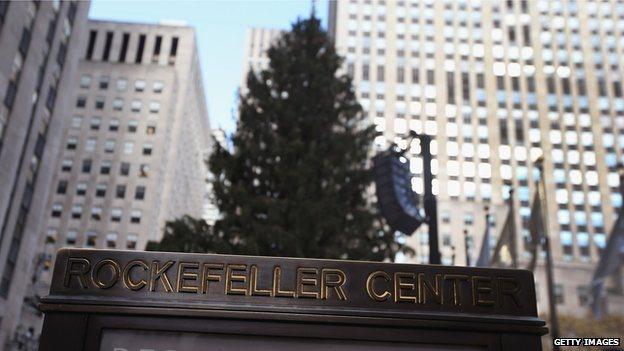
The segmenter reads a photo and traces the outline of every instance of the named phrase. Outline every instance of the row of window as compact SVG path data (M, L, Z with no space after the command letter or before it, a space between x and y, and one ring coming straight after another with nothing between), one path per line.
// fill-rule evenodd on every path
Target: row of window
M133 99L130 104L130 110L136 113L141 112L142 107L144 103L139 99ZM122 111L124 107L124 98L114 98L112 101L112 107L113 111ZM97 110L103 110L105 107L106 98L103 96L96 96L94 102L94 108ZM162 104L158 101L151 100L148 105L148 111L153 114L159 113L161 105ZM82 95L77 97L76 104L76 108L86 108L87 102L87 96Z
M100 59L103 61L115 60L115 58L111 58L112 49L115 35L114 31L106 31L104 45ZM119 48L118 56L116 60L123 63L127 62L128 50L130 45L131 33L125 31L121 37L121 41ZM137 64L143 63L145 46L147 39L147 34L139 34L136 43L136 50L133 62ZM94 57L97 37L98 35L98 30L90 30L86 55L87 60L98 59ZM154 38L153 50L150 63L158 63L160 58L163 39L163 35L156 35ZM179 37L173 35L170 42L167 64L171 65L175 64L179 41ZM150 40L152 39L150 35Z
M65 235L65 245L75 246L79 245L78 240L78 231L74 229L69 229ZM88 247L96 247L99 235L94 231L89 231L84 234L84 245ZM116 248L119 235L115 232L108 232L105 238L106 248ZM59 236L59 230L56 228L48 228L46 235L46 239L48 243L57 243ZM126 249L133 250L137 248L138 236L135 234L128 234L126 237Z
M106 160L102 160L100 163L100 175L109 175L111 171L112 167L112 161ZM61 162L61 172L71 172L74 162L72 159L63 159ZM123 176L127 176L130 174L131 164L127 162L121 162L119 168L119 175ZM140 164L138 169L137 176L143 178L148 177L149 173L149 164ZM93 161L90 159L84 159L82 163L81 172L84 173L90 173L93 166Z
M108 139L104 141L104 148L103 146L104 153L111 154L115 152L117 140L113 139ZM88 138L85 142L84 150L87 152L91 152L95 151L97 142L96 138ZM69 136L66 143L66 150L76 150L78 143L78 137L73 136ZM128 155L133 153L134 149L135 142L131 141L126 141L123 145L123 153ZM153 147L153 143L143 143L142 151L142 155L147 156L152 155Z
M92 81L92 76L89 74L83 74L80 79L80 87L84 89L90 89ZM99 90L107 90L109 86L110 80L110 76L99 76L98 79L98 83L97 85ZM128 86L128 79L124 78L118 78L115 82L116 91L121 92L126 91ZM144 92L147 86L146 81L142 79L138 79L134 81L133 87L135 92ZM157 80L152 83L152 91L159 94L163 92L164 86L164 82Z
M98 116L94 116L90 118L89 128L92 130L100 130L102 122L102 118ZM127 129L126 129L128 133L134 133L138 130L139 121L135 120L129 120L127 124ZM108 131L115 132L119 130L120 124L118 119L113 118L109 120ZM75 129L80 129L82 125L83 117L81 116L74 116L71 123L71 127ZM148 122L145 132L146 132L146 135L154 135L156 132L156 122Z
M74 204L70 210L70 219L82 219L84 206L81 204ZM123 210L120 208L112 208L110 211L110 222L122 222ZM60 218L63 213L63 205L60 203L52 203L51 216L53 218ZM130 210L130 223L136 224L140 224L141 222L142 211L137 209ZM103 211L101 207L96 206L91 208L90 217L93 220L101 220Z
M88 187L86 182L77 182L75 188L75 192L77 196L85 196L87 192ZM115 198L120 199L125 199L126 191L126 184L120 184L115 187ZM134 200L144 200L146 190L145 186L136 186L134 194ZM95 186L95 197L105 197L107 190L107 185L102 183ZM57 185L57 194L66 194L68 190L68 180L60 180Z

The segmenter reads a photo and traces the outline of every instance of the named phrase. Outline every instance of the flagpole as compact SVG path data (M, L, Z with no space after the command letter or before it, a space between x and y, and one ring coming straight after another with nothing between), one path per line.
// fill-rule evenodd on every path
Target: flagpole
M469 267L471 266L471 261L469 249L469 241L468 232L465 228L463 232L464 236L465 251L466 261L466 266Z
M512 268L517 269L518 267L517 257L516 232L515 224L514 199L513 195L514 193L514 189L510 187L509 194L509 209L511 212L511 218L512 222L510 224L511 233L510 240L510 252L512 260Z
M544 226L544 249L546 253L546 264L547 286L549 302L549 309L551 329L551 337L554 339L559 337L559 329L554 287L554 272L551 249L550 240L548 230L549 227L547 215L542 215ZM542 208L542 212L547 211L548 205L546 194L545 180L543 168L543 157L541 157L535 162L535 166L538 168L540 176L540 188L539 195L543 205ZM553 347L553 351L559 351L559 346L555 345Z
M624 209L621 204L617 219L613 225L607 242L601 253L591 281L592 297L592 311L593 315L596 320L600 319L606 311L606 300L607 294L605 291L606 280L612 275L619 277L621 274L621 267L624 262L624 256L620 253L621 247L624 247ZM620 163L619 166L620 194L624 199L624 169ZM618 279L616 287L619 291L623 290L621 284Z

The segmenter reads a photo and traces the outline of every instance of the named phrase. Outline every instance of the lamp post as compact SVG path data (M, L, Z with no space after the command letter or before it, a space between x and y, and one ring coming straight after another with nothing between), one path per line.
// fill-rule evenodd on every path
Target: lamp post
M426 219L424 221L428 224L429 248L429 264L441 264L441 257L439 249L438 236L437 211L437 200L432 191L432 183L433 177L431 169L432 156L431 153L431 145L432 137L425 134L419 134L411 130L410 135L411 136L420 140L421 150L421 156L423 160L424 198L423 200Z

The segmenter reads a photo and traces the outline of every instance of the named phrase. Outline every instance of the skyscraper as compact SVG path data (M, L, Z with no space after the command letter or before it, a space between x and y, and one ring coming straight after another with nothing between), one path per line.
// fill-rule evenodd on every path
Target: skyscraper
M76 90L72 97L72 109L66 118L70 120L61 137L62 150L56 164L52 191L48 194L46 219L40 244L42 253L51 260L58 248L67 246L116 249L143 250L149 240L160 240L166 221L188 214L197 218L202 216L206 187L206 166L204 161L211 146L211 135L194 28L177 24L154 25L90 20L88 24L88 37L78 65L78 74L72 83ZM52 271L44 269L38 278L35 290L45 294Z
M505 202L511 188L515 189L514 204L521 267L529 260L528 246L530 205L538 175L533 164L537 157L544 155L548 222L555 263L555 291L559 309L566 313L585 314L588 301L591 276L614 220L615 209L622 205L616 168L624 147L624 98L622 94L622 53L624 42L624 3L613 1L444 0L400 1L351 0L330 2L329 31L340 54L346 57L344 71L352 76L359 100L370 120L382 134L375 142L379 148L388 147L388 140L405 147L409 130L434 136L434 191L437 195L440 242L444 264L465 264L464 230L473 241L467 250L475 262L485 224L484 206L489 206L494 221L493 240L501 229L507 210ZM418 254L409 260L428 262L426 233L419 229L409 240ZM547 312L546 286L543 264L535 271L540 311ZM411 152L411 169L417 176L412 187L422 193L422 161L417 155L419 145L413 145ZM612 310L624 310L624 299L620 294L609 299Z
M34 310L35 306L25 297L25 290L32 277L32 273L40 261L36 248L40 225L46 211L45 199L50 188L61 134L65 124L69 101L67 92L72 90L79 50L83 41L89 2L67 1L1 1L0 6L0 53L2 57L0 68L0 182L0 281L0 348L4 349L11 341L17 328L23 302Z
M273 43L283 32L281 30L265 28L248 28L246 32L243 59L241 82L241 89L243 93L246 86L247 75L250 70L257 72L268 67L269 60L267 56L267 50Z

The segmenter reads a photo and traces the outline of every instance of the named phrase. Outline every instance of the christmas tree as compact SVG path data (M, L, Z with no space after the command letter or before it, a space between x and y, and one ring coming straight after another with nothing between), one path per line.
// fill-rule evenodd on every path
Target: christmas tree
M232 138L231 152L218 144L209 161L215 198L222 217L212 229L213 242L205 251L257 255L378 260L393 259L398 252L407 250L383 224L374 204L370 204L372 175L369 162L372 144L375 134L355 97L350 77L340 73L342 59L336 52L330 39L315 16L293 23L292 30L283 34L268 51L269 67L260 73L250 72L247 79L247 90L240 98L238 127Z

